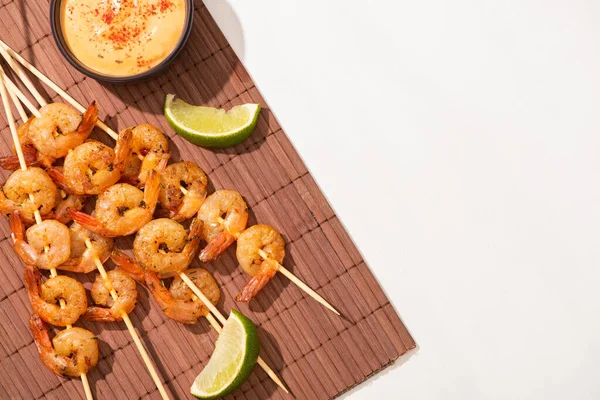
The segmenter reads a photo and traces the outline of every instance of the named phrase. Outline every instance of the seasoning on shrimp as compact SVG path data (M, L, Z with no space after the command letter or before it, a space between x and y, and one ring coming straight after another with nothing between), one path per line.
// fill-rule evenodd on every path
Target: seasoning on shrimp
M201 261L206 263L215 259L222 253L232 244L245 228L248 220L248 207L242 197L238 192L229 190L218 190L208 197L202 205L198 213L197 219L203 222L203 238L207 243L206 247L202 250L199 257Z
M185 161L172 164L167 167L161 177L161 188L159 197L159 201L162 207L169 211L169 217L180 222L188 219L196 215L206 197L208 180L206 175L203 170L194 163Z
M29 125L28 136L34 146L41 154L54 159L60 158L66 156L69 151L84 142L91 132L96 124L98 117L98 108L94 101L88 108L82 117L77 110L67 104L59 103L52 103L45 106L40 109L41 116L33 119Z
M10 217L10 227L13 240L13 246L18 256L25 264L38 266L36 267L49 270L55 268L69 259L70 255L70 239L69 230L67 226L55 220L45 220L40 223L31 226L26 231L22 220L21 220L19 211L14 211Z
M148 287L158 305L168 318L184 324L195 324L199 318L208 315L209 311L200 299L196 298L192 291L180 277L176 276L168 289L163 284L157 274L151 271L144 271L141 266L128 256L118 251L114 251L111 258L120 268ZM183 271L211 302L214 306L220 300L220 290L215 280L209 272L201 268L191 268Z
M129 142L131 138L131 130L124 130L119 136L115 150L98 141L89 141L78 146L68 153L64 161L64 168L62 172L57 168L50 168L49 174L60 187L67 192L79 195L97 195L110 186L118 182L127 157L129 152Z
M132 135L129 148L129 154L122 171L122 181L128 183L135 185L144 185L149 177L150 171L157 167L160 161L168 151L169 147L167 139L159 129L149 124L142 124L129 129Z
M56 202L52 212L47 215L42 217L44 219L54 219L63 224L66 224L73 220L70 215L70 211L79 211L84 208L86 197L84 196L69 194L63 199L59 191L57 191Z
M111 186L99 195L96 202L94 217L82 212L71 212L72 218L85 228L104 237L111 237L126 236L136 232L151 220L158 200L160 179L159 171L164 171L168 157L164 157L155 170L150 171L149 177L143 192L139 189L131 185L122 183Z
M6 181L0 194L0 212L6 215L18 210L26 223L31 224L35 222L34 213L37 209L42 216L46 215L51 212L56 203L57 190L56 186L48 175L43 169L33 167L26 170L17 170L11 174ZM33 199L29 196L33 194Z
M61 376L65 376L78 377L86 373L96 365L98 361L98 342L96 336L91 332L83 328L75 327L61 331L51 340L46 326L40 317L35 313L30 318L29 325L42 363L55 374Z
M71 255L69 259L56 268L61 270L86 274L96 269L95 258L97 257L102 264L109 258L115 241L111 238L105 238L84 228L74 221L69 227ZM93 246L88 249L85 242L88 238Z
M24 156L25 162L28 167L35 166L40 164L44 165L45 163L38 161L38 153L36 148L35 148L28 135L29 126L31 122L35 117L32 116L24 123L17 127L17 133L22 151ZM21 167L19 159L16 154L16 150L13 144L13 155L0 158L0 167L4 169L13 171L17 170Z
M235 299L236 301L247 302L251 300L268 282L277 272L281 263L285 255L285 243L283 238L279 232L273 228L267 225L259 224L246 229L238 238L236 254L237 259L240 265L245 272L252 277Z
M118 299L115 303L110 294L110 290L106 287L105 282L101 275L97 275L91 290L91 294L94 301L98 306L90 306L84 314L84 318L94 321L109 322L122 321L124 311L127 315L135 308L137 297L136 281L126 273L119 270L112 270L107 273L108 278L117 294Z
M39 270L28 266L25 270L25 284L32 308L32 310L48 323L58 326L65 326L74 324L87 309L87 299L85 290L81 283L74 279L64 275L60 275L49 279L42 283ZM59 300L64 300L65 304L63 309L59 303Z
M194 258L200 242L201 223L196 222L191 225L189 235L185 230L183 226L177 222L166 218L159 218L151 221L139 230L134 240L133 249L137 261L147 270L157 273L160 278L172 277L187 268Z

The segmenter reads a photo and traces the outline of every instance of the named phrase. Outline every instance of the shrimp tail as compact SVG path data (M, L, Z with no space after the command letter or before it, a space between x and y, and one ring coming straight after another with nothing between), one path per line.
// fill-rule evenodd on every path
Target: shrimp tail
M19 211L16 210L10 214L10 228L11 234L13 241L17 240L24 240L25 234L25 227Z
M55 210L53 218L62 223L66 224L71 221L70 211L79 211L83 208L85 204L86 196L74 195L70 194L64 201L63 200Z
M33 304L39 299L39 295L41 288L41 275L38 269L33 267L26 267L24 274L24 281L27 292L31 303Z
M13 246L16 253L23 262L28 265L35 265L38 258L38 255L32 247L24 240L25 234L25 227L18 210L16 210L10 214L10 226L11 236L13 240Z
M33 167L38 165L38 153L36 148L30 145L26 145L22 147L25 163L29 167ZM14 171L21 167L19 159L17 155L13 155L9 156L0 158L0 166L2 169Z
M171 154L164 154L156 168L150 171L149 176L146 182L144 190L144 201L146 205L151 207L151 214L153 214L157 203L160 191L160 176L164 171Z
M227 232L222 232L219 234L204 247L199 256L200 262L206 263L214 260L228 248L235 240L234 236Z
M95 306L89 306L83 315L84 318L91 321L100 322L115 322L122 321L123 317L119 314L115 314L110 308L99 307Z
M235 300L239 302L249 302L252 298L256 296L260 290L264 288L264 287L276 273L278 271L275 269L269 269L251 278L249 282L245 285L241 292L236 296Z
M42 354L42 353L52 349L52 344L46 325L39 315L34 313L31 317L29 321L29 326L32 333L33 338L39 353Z
M133 135L133 131L131 128L127 128L120 133L115 148L115 168L118 170L122 170L127 162L130 153L131 147L131 143Z
M77 133L82 136L87 137L91 132L95 126L98 120L98 106L94 100L86 110L84 114L81 122L77 129Z
M168 309L170 304L174 302L174 298L168 290L162 283L158 277L156 273L150 271L146 271L144 275L145 283L147 287L150 291L161 309L164 311Z
M97 219L92 216L80 211L73 210L69 210L69 214L73 220L83 227L101 236L106 237L116 237L117 235L101 226Z
M116 265L119 268L129 275L138 282L143 283L145 282L145 278L144 269L136 262L130 257L124 253L116 249L111 253L111 259Z
M51 166L46 171L50 177L59 188L63 190L67 193L69 194L73 194L72 190L68 185L65 179L64 175L62 171L55 167Z

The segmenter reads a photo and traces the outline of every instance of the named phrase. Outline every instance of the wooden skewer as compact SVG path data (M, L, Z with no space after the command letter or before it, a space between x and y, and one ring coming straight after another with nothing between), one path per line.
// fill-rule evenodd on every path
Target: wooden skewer
M6 86L9 92L9 93L13 93L20 102L20 103L24 104L31 114L32 114L36 117L40 117L41 115L39 111L29 100L17 86L4 74L5 82Z
M47 103L43 97L35 88L35 87L27 75L22 69L11 57L8 53L6 48L7 46L2 42L4 46L0 46L0 53L4 58L8 64L13 70L32 94L38 103L42 106L46 105Z
M334 307L329 304L326 300L288 270L282 265L269 257L262 249L258 249L258 253L260 257L266 260L270 260L276 262L278 268L278 272L280 272L308 294L310 296L318 302L339 316L341 315Z
M216 316L220 323L224 325L227 320L220 312L195 284L183 271L179 275L181 278L209 310L212 314L209 313L206 317L215 330L219 333L221 332L221 325L217 322L213 316ZM287 393L289 393L289 391L285 385L275 373L259 355L257 362L259 365L275 383Z
M81 113L85 113L86 108L67 93L11 48L4 42L0 39L0 52L7 61L7 62L20 77L19 72L13 67L15 66L21 71L28 81L27 77L14 61L15 59L24 67L69 103ZM103 121L98 120L96 124L99 128L109 135L116 141L119 135L104 123ZM41 106L47 103L33 85L28 86L25 80L23 81Z
M5 83L5 72L0 68L0 93L6 115L8 120L9 126L21 168L23 171L27 170L27 166L24 157L20 143L12 113L8 99L9 95ZM89 400L93 400L90 386L86 374L82 372L80 375L86 398ZM40 213L37 209L34 214L37 225L42 222ZM64 299L60 299L60 307L64 309L66 305ZM57 276L57 272L56 269L51 269L51 276ZM34 201L34 196L30 192L29 196L32 202ZM71 329L72 325L67 325L66 329ZM11 97L14 101L17 96L11 95ZM47 253L49 250L47 246L44 249ZM18 111L21 112L22 108Z
M170 399L155 369L153 364L134 327L128 315L124 310L120 310L122 318L126 325L143 360L149 372L163 399ZM118 296L112 284L102 263L94 252L94 262L100 274L104 281L105 285L109 290L111 296L116 303L118 300ZM86 247L94 251L91 240L88 237L85 241Z
M52 89L64 99L81 112L85 112L85 108L57 85L28 62L1 40L0 41L0 48L3 48L8 55L18 61L27 69ZM187 285L194 291L207 307L224 323L226 320L223 316L202 293L196 285L182 272L182 278ZM289 393L288 389L269 366L259 357L257 362L274 382L279 386L287 393ZM108 134L116 141L119 135L103 122L99 120L96 125L101 129ZM181 186L182 193L186 194L186 189ZM211 316L208 321L212 320L216 323ZM218 330L220 333L220 325Z
M269 259L277 264L278 268L278 272L280 272L289 279L312 298L336 314L336 315L341 316L341 314L330 304L321 296L311 288L298 278L291 272L282 265L269 257L261 248L258 251L259 256L265 260ZM219 218L219 222L227 229L224 218ZM241 234L240 233L234 234L236 241Z
M121 314L124 321L156 386L163 399L170 399L145 349L142 344L140 339L127 313L121 310ZM111 296L115 302L118 301L118 296L112 285L102 264L96 254L94 254L94 261L104 281L105 285L109 288ZM13 138L21 167L24 171L27 167L24 160L18 136L13 135ZM86 394L91 399L91 392L89 388L89 383L85 374L82 374L82 380ZM42 222L40 212L37 209L34 214L37 224ZM91 241L88 238L85 242L88 249L93 249ZM57 276L57 269L50 269L51 276ZM66 302L62 299L60 299L61 307L64 308ZM35 109L31 103L29 105L39 116L39 111ZM0 68L3 78L6 78L4 71ZM19 97L16 93L14 93L13 100ZM29 194L32 203L34 200L33 195ZM12 121L12 116L9 116L9 120ZM18 90L14 84L11 86ZM46 253L49 249L45 247ZM26 114L23 119L26 120ZM14 131L16 135L16 126ZM22 105L18 102L19 106ZM12 125L14 126L14 120ZM67 326L69 329L71 326Z

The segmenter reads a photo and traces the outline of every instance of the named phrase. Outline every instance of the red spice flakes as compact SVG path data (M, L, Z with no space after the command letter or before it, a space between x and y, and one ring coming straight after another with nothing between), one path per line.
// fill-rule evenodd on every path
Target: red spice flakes
M159 3L160 11L163 12L164 12L170 9L174 4L172 1L168 0L160 0Z
M114 7L111 7L106 10L106 12L102 15L102 19L106 24L110 24L116 16L116 11Z

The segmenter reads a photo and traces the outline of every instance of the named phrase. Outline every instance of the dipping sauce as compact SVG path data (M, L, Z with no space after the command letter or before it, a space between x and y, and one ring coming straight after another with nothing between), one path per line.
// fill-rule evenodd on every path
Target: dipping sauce
M63 0L61 6L61 22L64 40L72 53L80 62L100 74L116 77L124 77L138 75L154 67L166 58L174 50L182 36L185 24L187 8L185 0Z

